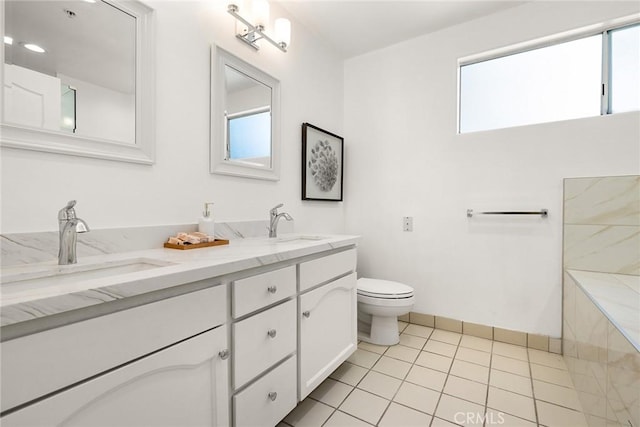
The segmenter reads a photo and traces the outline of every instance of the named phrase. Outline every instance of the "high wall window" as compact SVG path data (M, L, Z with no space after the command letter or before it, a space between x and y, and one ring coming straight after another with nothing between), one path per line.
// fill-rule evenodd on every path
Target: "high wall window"
M640 109L640 25L635 24L578 39L482 60L461 63L459 73L459 132L463 133L594 116Z

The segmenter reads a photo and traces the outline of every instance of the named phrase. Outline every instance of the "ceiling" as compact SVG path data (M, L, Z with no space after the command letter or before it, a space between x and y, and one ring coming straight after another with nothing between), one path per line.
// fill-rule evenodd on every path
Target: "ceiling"
M53 76L64 75L128 94L135 93L135 45L136 23L134 17L107 3L100 1L93 3L75 0L67 0L17 1L5 1L6 26L5 33L14 39L13 45L5 45L5 62L17 65ZM34 43L46 49L45 54L34 53L24 48L22 43Z
M411 1L359 0L344 1L334 0L272 0L292 15L298 22L334 47L345 59L382 48L444 28L526 3L523 1L499 0L495 1L475 0L415 0ZM296 43L295 32L292 36L292 44Z

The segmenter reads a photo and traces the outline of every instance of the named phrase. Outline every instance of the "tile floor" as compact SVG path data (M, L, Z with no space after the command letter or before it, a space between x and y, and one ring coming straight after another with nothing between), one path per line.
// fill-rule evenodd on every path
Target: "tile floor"
M351 427L366 426L395 427L423 426L442 427L459 425L466 426L515 426L577 427L587 425L562 356L466 335L399 322L400 344L388 347L360 342L356 352L288 415L278 427L345 426Z

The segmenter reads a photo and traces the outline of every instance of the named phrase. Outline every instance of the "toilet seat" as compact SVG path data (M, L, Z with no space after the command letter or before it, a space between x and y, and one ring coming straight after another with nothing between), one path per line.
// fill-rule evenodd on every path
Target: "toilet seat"
M405 299L413 297L414 291L412 287L401 283L390 281L376 279L360 278L357 282L357 295L364 296L369 298L386 299Z

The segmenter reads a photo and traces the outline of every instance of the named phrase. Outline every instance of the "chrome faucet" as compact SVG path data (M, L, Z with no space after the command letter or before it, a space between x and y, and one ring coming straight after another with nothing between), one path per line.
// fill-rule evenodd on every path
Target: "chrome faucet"
M288 221L292 221L293 219L287 212L278 213L277 209L285 206L281 203L276 206L270 210L269 238L273 238L277 237L277 228L279 219L283 217Z
M76 249L77 241L77 233L82 233L90 231L89 227L84 220L76 217L74 208L76 201L71 199L64 208L60 210L58 214L59 230L59 245L58 264L61 265L75 264L77 261Z

